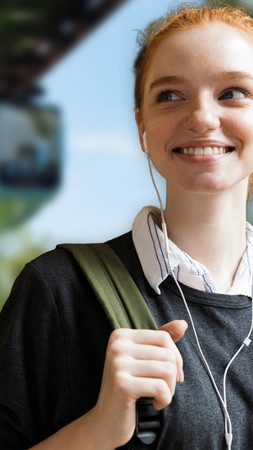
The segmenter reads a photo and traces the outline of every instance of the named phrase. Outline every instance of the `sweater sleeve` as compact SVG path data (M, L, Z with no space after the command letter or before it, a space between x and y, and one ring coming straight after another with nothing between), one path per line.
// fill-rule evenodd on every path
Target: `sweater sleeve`
M15 282L9 298L4 306L0 316L0 446L1 450L19 450L26 449L48 437L71 420L71 412L68 379L68 367L66 347L63 330L56 303L45 279L36 266L30 263L24 269Z

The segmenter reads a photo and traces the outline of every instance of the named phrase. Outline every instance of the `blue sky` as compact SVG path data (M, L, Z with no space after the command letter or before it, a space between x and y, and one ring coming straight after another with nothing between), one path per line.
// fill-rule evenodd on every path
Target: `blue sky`
M171 5L181 3L163 0L130 0L118 9L49 72L41 81L47 92L43 102L59 105L63 112L64 162L64 183L54 198L37 213L28 223L32 233L40 238L45 236L48 248L62 241L102 241L129 230L135 216L143 205L158 203L149 177L147 161L139 146L134 118L133 85L132 66L137 49L136 42L137 30L145 27L148 22L165 14ZM164 193L164 182L157 177L160 190Z

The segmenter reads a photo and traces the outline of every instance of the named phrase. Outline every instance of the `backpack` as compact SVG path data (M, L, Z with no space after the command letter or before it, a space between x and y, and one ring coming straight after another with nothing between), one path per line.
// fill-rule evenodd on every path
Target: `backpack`
M156 324L138 288L124 265L118 256L108 244L62 244L58 247L63 247L73 255L88 280L104 310L107 317L114 329L121 328L146 329L157 329ZM155 444L161 430L162 420L162 414L153 407L152 398L143 397L137 401L136 408L136 427L133 439L131 440L128 448L134 450L151 449L156 448Z

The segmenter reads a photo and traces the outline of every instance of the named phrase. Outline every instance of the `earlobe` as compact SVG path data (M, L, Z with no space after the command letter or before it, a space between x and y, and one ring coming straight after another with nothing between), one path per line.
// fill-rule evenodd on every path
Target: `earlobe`
M145 131L144 125L143 122L141 113L139 109L137 107L135 114L136 123L138 128L139 138L140 143L143 151L145 152L145 147L143 139L143 135Z

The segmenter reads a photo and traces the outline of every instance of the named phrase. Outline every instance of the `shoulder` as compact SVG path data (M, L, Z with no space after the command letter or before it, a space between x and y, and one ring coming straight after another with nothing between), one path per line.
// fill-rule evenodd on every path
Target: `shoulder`
M102 323L105 319L104 313L100 304L96 299L94 292L91 286L79 265L72 254L64 248L60 247L53 249L28 262L14 283L10 296L5 305L0 316L3 321L6 314L21 312L30 317L37 317L38 322L42 316L48 315L60 317L62 324L66 324L70 319L77 320L81 317L92 317L96 323ZM139 264L132 239L131 232L122 235L107 242L118 255L133 277L139 271L135 268Z
M43 254L26 264L25 270L29 270L39 274L43 277L49 282L53 282L62 280L66 280L66 276L74 275L76 272L77 266L73 257L70 253L63 248L57 246L54 250L49 251Z
M38 283L50 292L55 299L61 298L64 299L68 291L72 290L77 293L81 290L86 289L87 282L80 267L71 253L64 248L56 246L56 248L41 255L26 264L23 270L15 282L24 282L24 280L33 286L33 289L37 290Z
M0 323L5 321L12 316L28 317L39 322L42 317L46 320L50 317L60 317L65 316L76 307L78 307L79 299L82 299L85 306L87 309L89 304L88 299L95 297L90 286L72 255L64 249L58 248L45 253L27 263L15 281L11 290L10 295L5 304L0 315Z
M31 271L39 274L46 279L48 283L53 283L62 281L65 282L71 278L77 278L82 274L81 278L84 278L82 272L72 253L65 248L58 245L56 248L41 255L30 262L26 265L25 270ZM123 260L136 257L138 259L133 242L131 231L110 240L106 242L118 255Z
M115 252L120 258L130 272L135 271L136 267L140 267L140 264L138 256L136 251L135 248L132 237L132 232L128 232L109 241L107 243Z

